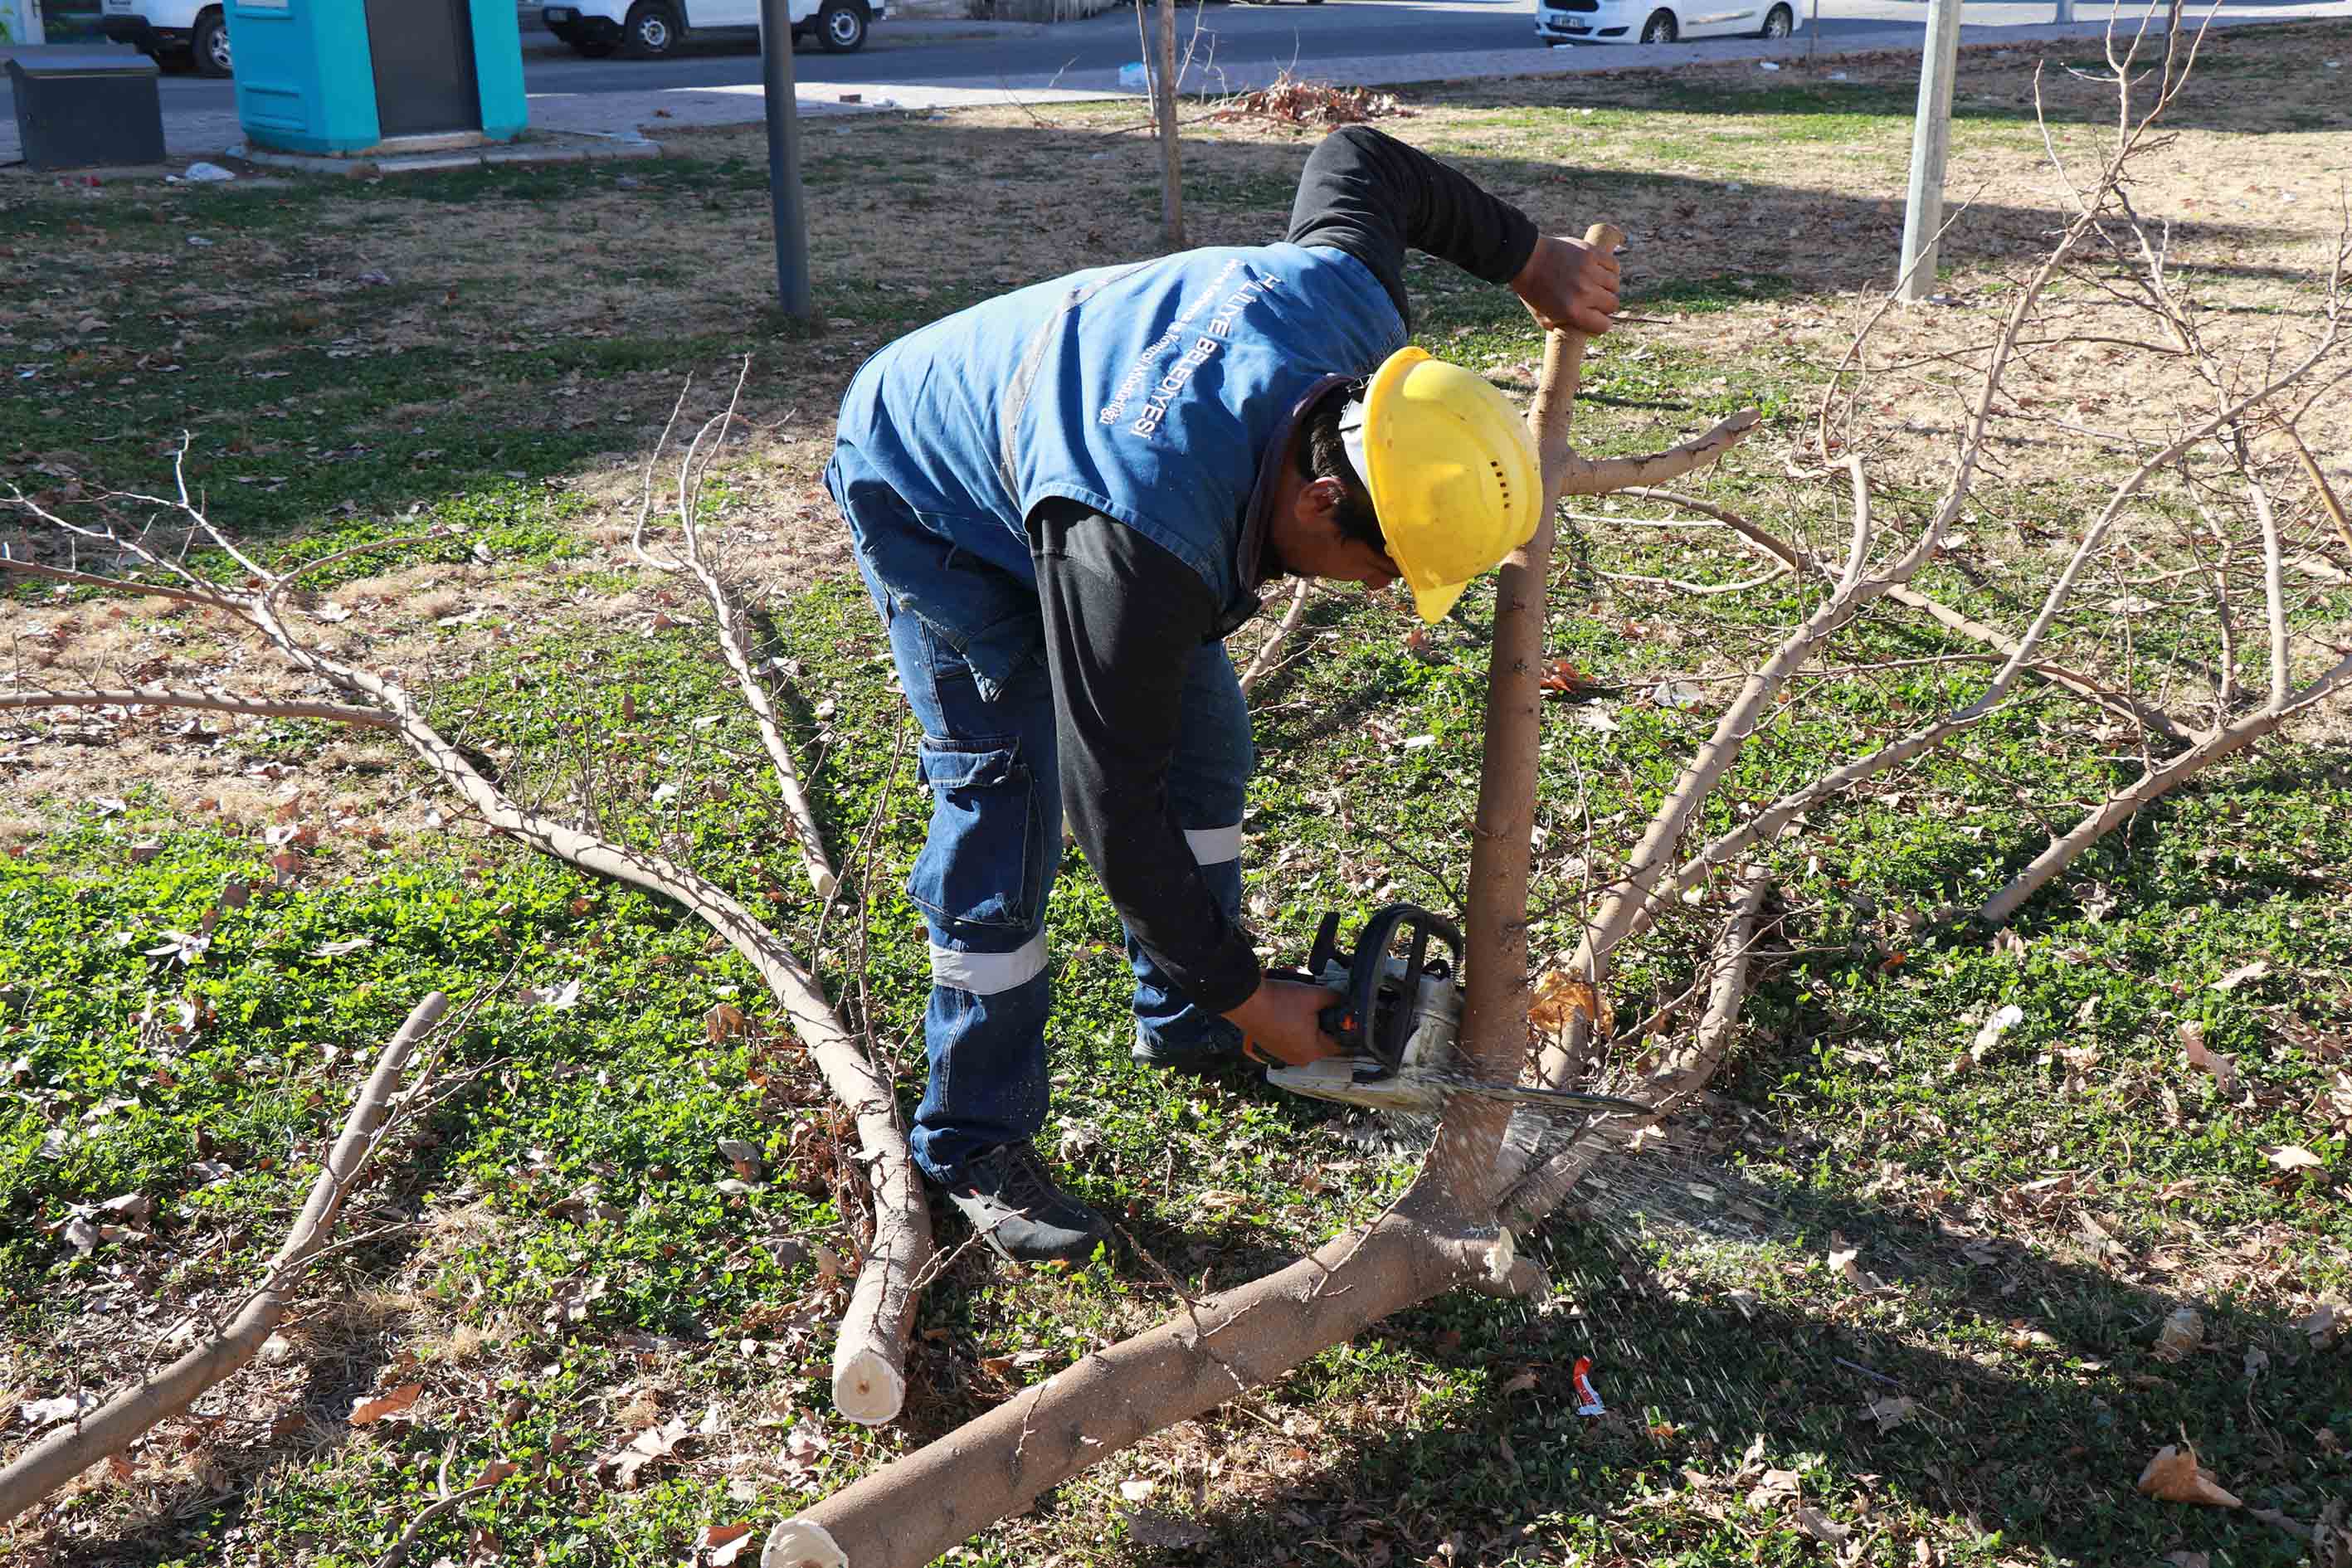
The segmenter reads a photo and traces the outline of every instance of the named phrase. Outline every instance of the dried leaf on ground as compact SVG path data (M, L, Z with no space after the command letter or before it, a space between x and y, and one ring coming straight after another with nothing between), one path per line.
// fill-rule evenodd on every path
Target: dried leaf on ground
M1871 1295L1887 1289L1885 1282L1858 1264L1858 1249L1832 1250L1827 1257L1828 1264L1859 1292Z
M1587 983L1557 970L1545 973L1537 983L1529 1004L1528 1021L1532 1027L1555 1037L1565 1036L1580 1015L1592 1022L1594 1035L1606 1039L1613 1034L1614 1016L1610 1000Z
M2193 1447L2167 1445L2153 1457L2137 1479L2137 1489L2145 1495L2163 1500L2227 1508L2242 1507L2242 1500L2218 1485L2210 1472L2200 1468Z
M2280 1171L2290 1172L2304 1169L2324 1168L2324 1161L2310 1150L2299 1145L2283 1145L2263 1150L2264 1158Z
M1812 1507L1801 1505L1793 1512L1793 1521L1804 1533L1815 1540L1832 1545L1843 1544L1852 1533L1852 1528L1831 1520Z
M707 1526L701 1533L698 1544L707 1554L705 1561L713 1568L725 1568L735 1561L753 1536L753 1526L748 1523Z
M648 1426L635 1434L626 1445L602 1457L597 1462L599 1469L609 1469L614 1483L624 1489L635 1486L639 1472L646 1467L669 1459L690 1434L688 1423L682 1415L658 1425Z
M24 1401L17 1405L16 1415L17 1420L34 1430L74 1419L98 1404L97 1396L86 1394L58 1395L53 1398Z
M1918 1408L1917 1400L1906 1395L1886 1395L1873 1399L1866 1407L1866 1413L1877 1425L1881 1434L1890 1432L1915 1415Z
M2272 966L2267 960L2256 960L2231 972L2213 982L2212 988L2225 993L2235 989L2241 985L2267 977L2272 972Z
M1164 1510L1144 1508L1127 1508L1120 1510L1130 1539L1139 1545L1153 1551L1195 1551L1213 1539L1213 1531L1193 1521Z
M2157 1354L2167 1361L2177 1361L2203 1343L2204 1331L2201 1315L2193 1307L2181 1307L2168 1315L2160 1330L2157 1345Z
M2214 1079L2217 1089L2224 1099L2235 1099L2238 1086L2238 1070L2232 1058L2206 1047L2202 1027L2192 1023L2180 1026L2179 1034L2186 1058L2190 1065L2208 1073Z
M350 1424L355 1426L372 1425L407 1411L416 1404L424 1390L422 1383L409 1383L379 1396L362 1398L354 1402L349 1419Z
M2305 1333L2315 1347L2324 1346L2334 1335L2344 1315L2338 1305L2332 1302L2323 1302L2315 1310L2296 1321L2294 1326Z
M1570 693L1591 683L1571 660L1558 658L1547 662L1538 684L1542 690Z

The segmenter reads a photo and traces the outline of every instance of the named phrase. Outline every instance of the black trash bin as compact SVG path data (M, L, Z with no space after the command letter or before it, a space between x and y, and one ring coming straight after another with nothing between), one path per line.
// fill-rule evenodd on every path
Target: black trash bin
M159 70L154 60L125 51L44 49L29 59L18 57L7 62L25 164L36 171L159 163L165 156L160 106Z

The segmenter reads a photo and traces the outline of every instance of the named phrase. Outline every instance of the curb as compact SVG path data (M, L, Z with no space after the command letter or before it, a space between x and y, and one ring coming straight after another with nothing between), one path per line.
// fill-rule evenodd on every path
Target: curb
M661 145L642 137L602 136L586 145L497 146L473 150L381 156L338 157L299 154L241 147L226 153L261 167L356 178L446 172L471 168L646 159L661 156Z

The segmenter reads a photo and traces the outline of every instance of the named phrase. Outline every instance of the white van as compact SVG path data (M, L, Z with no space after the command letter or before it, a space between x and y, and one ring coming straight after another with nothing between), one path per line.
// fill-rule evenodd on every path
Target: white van
M565 4L543 5L541 17L551 32L582 55L598 58L619 52L640 58L658 58L672 53L688 34L740 29L756 32L760 19L757 0L571 0ZM863 47L870 23L885 18L887 0L791 0L790 16L794 39L814 37L828 52L847 53Z
M1549 47L1602 42L1625 42L1654 45L1717 37L1743 36L1771 39L1787 39L1803 25L1794 0L1538 0L1536 31L1538 40Z
M100 29L112 41L128 44L168 68L192 64L201 75L220 78L231 76L230 41L220 0L103 0L100 16Z

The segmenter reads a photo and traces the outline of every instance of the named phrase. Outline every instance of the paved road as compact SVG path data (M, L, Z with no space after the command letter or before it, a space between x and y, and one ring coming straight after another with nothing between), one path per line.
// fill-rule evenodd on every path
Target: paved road
M1442 56L1532 49L1533 0L1334 0L1327 5L1212 5L1180 15L1180 47L1191 43L1197 70L1186 86L1215 88L1217 69L1297 64L1310 71L1320 59L1380 60L1402 67L1413 57L1430 57L1430 75L1448 75ZM1133 14L1119 11L1050 28L1010 28L995 36L938 37L939 24L924 25L928 38L893 42L891 22L877 24L867 50L845 57L803 49L794 65L801 82L854 88L862 83L980 85L1000 81L1034 83L1064 71L1094 76L1139 58ZM542 31L526 31L526 88L533 97L563 99L751 86L760 78L756 48L747 38L697 43L683 58L656 62L573 58ZM1820 0L1822 47L1916 46L1924 32L1925 0ZM234 112L229 83L174 76L161 83L165 113ZM2303 16L2352 16L2352 0L2225 0L2221 15L2231 19ZM1971 27L2039 25L2051 21L2051 0L1971 0L1963 16ZM2077 21L2103 21L2106 5L2077 0ZM13 117L13 103L0 78L0 121ZM2118 14L2136 18L2146 6L2126 3ZM1625 51L1603 46L1589 52L1603 58Z

